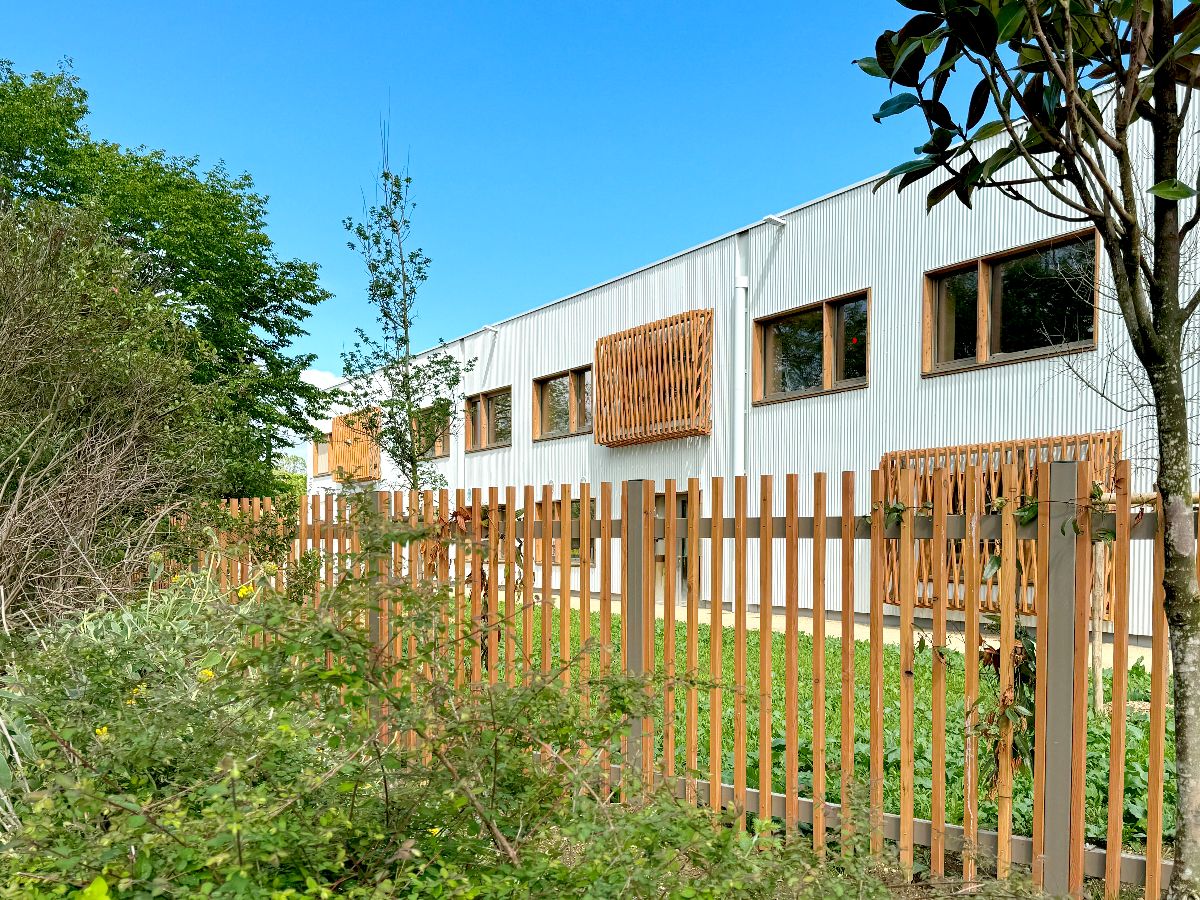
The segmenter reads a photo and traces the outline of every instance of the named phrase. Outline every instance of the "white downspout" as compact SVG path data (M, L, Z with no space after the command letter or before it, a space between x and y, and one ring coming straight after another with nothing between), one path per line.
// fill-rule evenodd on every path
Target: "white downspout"
M733 408L733 465L734 475L746 475L746 454L748 406L747 402L749 370L747 365L748 321L748 298L749 280L746 263L748 232L742 232L735 237L735 303L734 314L735 322L733 371L734 375Z

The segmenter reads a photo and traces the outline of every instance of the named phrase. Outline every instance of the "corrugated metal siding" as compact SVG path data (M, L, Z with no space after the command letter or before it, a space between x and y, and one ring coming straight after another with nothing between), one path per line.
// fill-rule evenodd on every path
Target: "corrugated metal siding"
M889 450L1123 428L1127 455L1145 455L1154 444L1145 420L1121 411L1081 385L1060 357L926 378L920 374L922 273L1078 229L988 191L977 195L973 211L947 200L927 216L922 190L899 193L889 186L874 194L867 183L785 214L786 228L762 223L745 232L749 320L860 289L871 289L868 388L749 408L747 416L746 453L751 515L757 514L758 474L776 474L776 513L782 513L783 473L801 473L801 514L811 512L811 472L829 472L829 514L840 512L840 471L856 471L859 513L869 510L870 471ZM704 514L708 515L707 478L734 474L734 386L749 373L734 370L736 236L731 235L450 344L453 351L477 362L465 385L467 395L510 385L513 389L513 446L464 455L461 431L452 437L450 456L437 464L452 488L592 481L676 478L682 491L689 476L704 478ZM532 442L532 379L591 362L597 338L683 310L715 308L713 414L712 436L611 449L582 436ZM1119 318L1101 314L1099 349L1070 358L1098 377L1117 356L1131 353ZM1148 593L1137 590L1130 620L1134 634L1150 631ZM866 611L867 560L864 544L857 555L856 609ZM838 551L834 542L828 558L829 608L839 608ZM1149 553L1136 552L1131 573L1133 585L1149 584ZM776 597L782 597L782 546L776 548ZM1151 487L1144 466L1136 476L1135 490ZM1190 396L1200 395L1200 372L1191 372ZM752 327L746 326L746 359L751 362ZM1115 391L1127 399L1132 390L1118 379ZM747 583L757 584L756 550ZM726 547L726 571L731 574L732 544ZM700 566L707 596L708 559ZM733 482L726 484L728 509L732 509ZM806 579L801 590L804 606L810 605Z

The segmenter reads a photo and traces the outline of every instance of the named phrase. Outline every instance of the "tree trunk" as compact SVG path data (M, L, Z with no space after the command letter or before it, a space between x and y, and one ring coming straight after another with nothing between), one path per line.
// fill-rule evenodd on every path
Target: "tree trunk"
M1196 560L1196 535L1194 527L1187 408L1181 369L1177 355L1150 375L1156 398L1159 454L1158 490L1165 527L1164 550L1164 598L1173 667L1175 742L1178 800L1174 854L1174 869L1167 896L1173 900L1200 898L1200 594L1197 583Z

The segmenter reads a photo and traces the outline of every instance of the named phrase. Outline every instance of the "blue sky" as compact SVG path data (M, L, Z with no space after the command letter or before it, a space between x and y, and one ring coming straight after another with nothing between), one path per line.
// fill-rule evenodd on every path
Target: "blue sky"
M360 261L345 245L342 218L359 213L380 161L380 121L389 119L393 159L408 157L415 182L417 239L434 260L418 323L421 344L448 338L568 294L882 170L908 157L921 138L918 120L905 116L877 125L869 116L886 96L884 83L863 75L850 60L872 54L875 35L912 15L892 0L846 3L499 3L312 2L304 1L63 3L21 4L6 10L6 53L20 71L53 68L67 56L91 95L90 127L96 135L125 144L157 147L251 173L270 201L269 229L281 255L316 261L334 299L314 314L298 349L318 354L317 368L336 371L355 327L372 322Z

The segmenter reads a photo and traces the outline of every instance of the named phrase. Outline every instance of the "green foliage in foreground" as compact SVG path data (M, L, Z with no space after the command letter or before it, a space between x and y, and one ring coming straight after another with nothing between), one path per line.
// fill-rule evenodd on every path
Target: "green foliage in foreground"
M1150 675L1140 662L1130 671L1126 764L1124 821L1126 846L1138 847L1144 844L1147 822L1149 736L1148 711L1137 703L1149 701ZM915 816L928 819L931 815L932 763L932 671L934 650L929 639L919 639L915 655ZM963 653L947 649L947 822L962 823L965 720ZM1088 720L1086 808L1088 840L1102 844L1107 832L1110 718L1091 714ZM884 646L884 804L887 812L898 813L901 765L900 734L899 647ZM841 644L838 636L826 640L827 801L839 803L841 779ZM812 796L812 636L799 635L799 744L798 779L802 796ZM861 641L855 644L855 781L862 786L869 780L870 722L869 644ZM773 783L775 791L784 791L785 681L785 641L783 633L772 634ZM749 630L747 638L747 785L758 785L759 711L759 631ZM699 625L699 767L702 778L709 772L711 631L704 621ZM734 782L733 738L734 628L723 628L722 683L727 687L722 709L723 782ZM1014 834L1031 835L1033 814L1032 773L1025 767L1014 778ZM1165 834L1169 840L1174 831L1176 797L1173 717L1167 716ZM676 772L685 772L686 682L675 687ZM981 749L980 823L982 828L996 828L996 802L987 795L988 767ZM983 719L996 708L998 686L994 671L981 672L979 716ZM686 673L686 624L676 621L676 675ZM657 619L655 657L662 666L664 622ZM572 648L579 649L579 612L572 610ZM662 753L662 708L659 704L656 719L657 753ZM534 663L540 660L540 618L535 616ZM612 641L619 646L619 617L614 614ZM558 622L556 610L551 647L558 648ZM592 638L599 634L599 614L592 613ZM1106 696L1112 674L1105 674ZM593 672L599 671L593 652Z
M423 588L350 581L323 596L320 611L272 593L268 569L230 601L204 573L183 576L134 607L90 615L45 631L11 637L3 651L0 759L0 897L622 897L811 897L887 895L856 854L817 867L802 843L716 826L708 813L661 793L625 807L609 802L600 782L596 749L617 755L625 717L646 713L644 683L614 677L595 684L589 706L552 678L512 687L457 688L445 664L454 655L433 640L444 596ZM404 633L418 637L416 653L393 665L374 652L366 612L402 604ZM424 749L408 750L404 734L424 734ZM385 724L395 741L380 740L379 723Z

